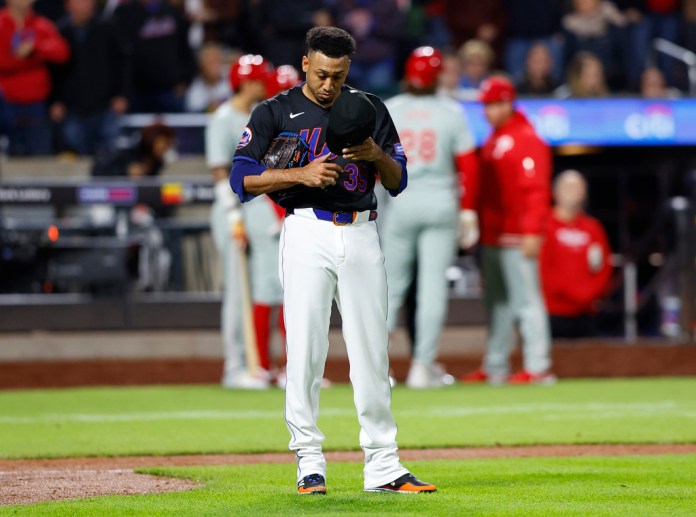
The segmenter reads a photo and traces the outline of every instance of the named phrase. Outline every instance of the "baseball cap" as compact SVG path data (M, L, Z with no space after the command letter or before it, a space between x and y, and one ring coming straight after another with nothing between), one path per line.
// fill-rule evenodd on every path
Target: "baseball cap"
M515 87L511 81L503 77L491 77L486 79L481 83L479 95L479 101L483 103L489 103L509 101L514 101L517 93Z
M332 106L329 115L326 137L326 142L331 152L338 155L342 154L342 149L360 144L374 133L376 122L376 109L367 96L359 90L348 88L342 91Z

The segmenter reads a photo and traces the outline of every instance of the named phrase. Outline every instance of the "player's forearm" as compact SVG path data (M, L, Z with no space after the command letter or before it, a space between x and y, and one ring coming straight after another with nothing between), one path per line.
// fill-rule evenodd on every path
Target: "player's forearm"
M396 190L399 188L403 172L401 167L398 162L385 152L383 151L379 159L374 162L379 174L382 185L389 190Z
M269 169L258 175L245 177L243 183L244 191L250 194L256 196L292 187L301 183L298 178L297 169L276 170L278 169Z

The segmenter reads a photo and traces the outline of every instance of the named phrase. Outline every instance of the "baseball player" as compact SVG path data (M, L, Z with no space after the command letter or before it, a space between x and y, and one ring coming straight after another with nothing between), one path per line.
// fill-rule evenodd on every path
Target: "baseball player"
M462 382L519 383L550 383L556 380L550 370L550 338L548 318L539 283L538 258L550 211L551 154L548 145L542 141L524 115L513 107L516 93L511 81L501 77L492 77L482 83L480 94L486 118L494 130L482 147L480 175L470 174L465 175L466 194L464 201L472 219L480 221L485 302L489 313L489 334L486 354L482 368L461 378ZM517 321L523 342L524 369L508 378L509 358L513 340L513 327Z
M477 160L473 138L460 105L452 100L435 95L439 71L442 67L442 53L430 47L421 47L412 52L405 65L406 92L390 99L386 104L392 116L409 162L410 188L390 203L389 213L383 231L383 238L389 294L388 299L388 326L391 332L396 327L398 312L403 303L413 276L414 262L418 262L415 327L415 348L406 384L413 388L437 387L453 380L451 376L446 376L435 364L439 339L446 315L448 297L445 271L452 263L457 246L459 211L457 170L466 171L476 167Z
M541 278L545 300L550 316L551 330L554 337L574 338L592 336L595 332L596 303L607 293L612 273L610 258L611 251L605 231L600 222L584 212L587 190L586 180L578 171L568 170L559 174L554 182L554 195L555 203L545 241L540 255Z
M287 332L287 375L285 417L291 436L290 449L296 452L298 463L298 494L326 494L326 463L322 450L323 435L317 425L320 386L328 349L328 333L332 300L336 300L343 318L343 332L350 362L350 374L361 431L359 441L365 453L364 484L365 491L432 492L436 487L416 479L400 464L396 439L397 427L390 410L391 392L388 373L387 291L383 257L376 228L376 203L373 191L376 173L393 196L406 188L406 159L387 109L378 98L344 85L356 41L344 30L333 27L315 27L307 33L308 54L301 59L307 82L260 104L253 112L234 157L230 182L242 201L270 192L287 211L281 235L280 268ZM309 164L286 169L267 169L262 158L280 133L298 134L307 141Z
M214 179L215 198L211 213L211 229L217 249L221 255L224 271L224 293L221 318L225 361L222 385L229 388L260 389L267 388L270 383L265 375L254 376L248 373L245 365L241 315L241 305L239 285L240 271L237 246L246 246L247 234L244 227L242 210L238 201L229 189L228 176L234 151L248 121L252 107L265 98L270 72L270 66L261 55L244 55L231 68L229 77L234 96L215 111L208 123L205 136L206 160ZM273 259L277 252L267 240L277 241L278 219L270 205L271 201L262 196L244 209L246 218L253 221L248 227L249 237L256 252L252 252L252 271L277 266ZM262 275L262 280L258 282L252 272L252 287L259 297L271 304L279 304L282 296L280 286L270 285L272 275ZM270 264L262 263L270 259Z

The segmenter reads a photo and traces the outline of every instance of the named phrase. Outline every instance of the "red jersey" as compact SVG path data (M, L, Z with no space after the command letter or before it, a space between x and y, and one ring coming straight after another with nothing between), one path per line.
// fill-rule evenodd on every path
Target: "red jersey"
M64 39L60 36L55 27L49 20L31 13L26 18L23 27L19 28L7 9L0 9L0 92L7 101L13 103L32 103L46 100L51 89L51 79L46 63L62 63L67 61L69 57L69 48ZM26 40L34 40L34 50L23 60L14 55L14 50L17 45Z
M465 191L463 208L473 209L478 212L482 244L490 246L515 247L520 245L522 235L528 234L541 235L548 224L550 205L551 152L549 147L536 133L534 129L522 113L516 112L505 124L494 131L481 148L480 165L478 171L466 175L463 181Z
M580 214L571 221L561 221L554 213L550 220L545 242L541 249L540 261L541 283L549 314L557 316L575 316L595 312L595 304L607 291L612 271L609 260L611 252L605 232L599 221L585 214Z

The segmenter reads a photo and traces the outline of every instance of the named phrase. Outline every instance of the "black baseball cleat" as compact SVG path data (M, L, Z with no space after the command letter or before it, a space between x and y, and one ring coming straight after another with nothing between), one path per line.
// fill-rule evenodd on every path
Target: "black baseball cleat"
M428 483L418 480L413 474L408 473L389 483L378 487L365 489L366 492L389 492L409 494L416 493L431 493L436 491L436 487Z
M326 495L326 484L324 476L317 474L312 474L304 477L298 484L298 493L302 495Z

